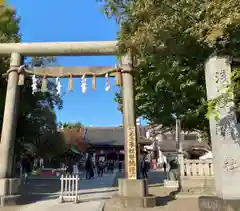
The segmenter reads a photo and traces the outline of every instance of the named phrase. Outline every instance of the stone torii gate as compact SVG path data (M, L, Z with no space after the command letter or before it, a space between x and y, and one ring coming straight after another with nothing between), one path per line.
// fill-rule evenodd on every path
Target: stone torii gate
M19 98L19 85L24 84L24 78L26 74L33 74L38 76L53 77L69 77L70 74L73 77L79 77L83 75L90 76L100 77L107 73L114 74L120 73L123 97L123 113L124 123L125 145L125 178L119 181L119 195L124 204L133 197L139 201L141 206L146 206L146 198L148 198L147 184L147 180L140 180L137 176L138 169L137 168L138 160L135 109L134 95L133 78L133 66L131 53L121 56L120 68L108 67L61 67L35 68L31 71L24 68L24 56L97 56L116 55L118 50L117 41L106 41L102 42L68 42L16 43L0 44L0 56L11 56L10 63L10 68L7 73L8 79L4 114L1 137L0 150L0 189L1 205L9 200L15 198L19 184L19 179L12 177L13 150L14 146L16 130L16 126Z

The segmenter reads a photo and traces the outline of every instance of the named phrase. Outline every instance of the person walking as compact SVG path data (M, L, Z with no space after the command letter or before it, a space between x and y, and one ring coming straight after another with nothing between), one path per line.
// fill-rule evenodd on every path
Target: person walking
M121 172L122 168L122 162L120 161L119 160L118 167L119 172Z
M109 163L109 169L112 174L114 171L114 161L112 159Z
M79 175L78 163L75 163L73 166L73 174L75 175Z
M66 170L67 174L68 174L72 175L73 173L73 167L74 163L73 162L73 158L70 156L69 155L67 162L67 168Z
M146 157L144 156L141 162L141 170L143 178L148 178L147 169L148 171L148 164L146 160Z
M88 158L85 165L86 175L86 179L90 179L94 178L94 174L93 165L91 158L92 157L88 157Z
M99 171L99 167L100 161L99 160L96 160L96 173L97 175Z
M104 170L105 166L105 165L104 161L99 161L98 175L98 177L102 177L103 175Z
M177 181L179 176L178 168L179 164L178 166L178 161L176 157L175 159L172 159L169 163L169 165L170 169L169 167L168 177L169 177L168 179L173 181Z
M28 177L31 172L31 163L30 158L26 155L24 155L22 159L21 165L22 167L22 172L24 176L24 182L22 183L26 184L28 179Z
M90 164L91 166L90 162L90 158L88 157L85 164L86 178L86 179L90 179Z
M166 175L167 169L167 165L165 161L164 160L163 165L164 172Z

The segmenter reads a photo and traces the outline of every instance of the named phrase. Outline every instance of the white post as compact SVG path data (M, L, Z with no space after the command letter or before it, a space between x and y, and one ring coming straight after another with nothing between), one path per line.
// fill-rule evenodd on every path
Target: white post
M65 201L66 200L70 202L70 201L76 203L78 202L78 191L79 183L78 185L79 180L79 176L77 175L62 175L60 179L61 183L61 187L60 196L59 198L61 203Z
M75 182L76 180L76 184L75 188L76 186L75 195L75 203L79 202L78 201L78 187L79 177L80 176L76 175L76 179Z
M73 198L75 194L75 175L72 175L71 184L71 190L72 188L71 193L71 198Z
M69 175L68 184L68 198L71 194L71 175Z
M62 174L60 179L61 183L61 187L60 196L60 201L62 204L63 200L63 192L64 188L63 190L64 186L64 177Z
M68 174L66 174L64 186L64 196L67 196L68 188Z
M180 119L176 119L176 132L175 136L176 140L176 144L178 156L177 159L178 157L179 173L178 171L179 175L177 176L179 176L178 180L179 184L179 188L182 189L181 184L181 178L184 174L184 163L182 149L182 145L181 141L182 143L181 128L181 121Z

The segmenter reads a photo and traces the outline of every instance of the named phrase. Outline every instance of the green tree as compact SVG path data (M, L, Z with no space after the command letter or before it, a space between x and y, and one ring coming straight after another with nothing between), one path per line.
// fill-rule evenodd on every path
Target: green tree
M65 141L62 133L60 132L53 132L55 133L50 132L46 132L38 139L36 139L35 146L36 150L36 154L42 157L50 158L54 158L58 159L68 150L68 146Z
M154 124L160 124L164 127L171 127L174 123L173 113L182 119L183 129L188 130L198 130L208 134L208 121L205 117L208 105L206 101L206 96L204 72L204 63L209 56L214 53L219 54L226 54L232 56L239 56L240 6L235 0L196 0L190 1L182 0L176 1L170 0L135 0L104 0L104 11L110 17L114 17L121 24L121 28L118 38L120 42L119 47L121 55L130 48L135 56L137 61L135 67L138 72L135 83L136 87L136 102L138 110L138 115L142 115ZM117 96L120 103L121 99Z
M80 122L65 122L62 124L63 128L71 128L69 129L74 128L82 128L83 126L84 125Z
M1 7L0 10L0 42L3 43L14 42L18 42L20 41L19 28L18 26L19 22L19 18L17 18L14 10L10 8L6 7ZM2 77L1 76L0 83L0 123L2 123L3 112L4 108L5 101L6 87L6 80L2 79ZM4 57L0 57L0 75L6 72L9 68L9 58Z
M80 151L86 151L88 144L84 141L86 129L85 129L83 124L80 122L66 122L64 123L59 123L59 127L62 128L62 132L64 137L65 143L67 143L69 147L73 146L77 148Z
M27 143L31 143L36 149L37 154L43 156L44 154L49 157L55 156L59 154L62 148L62 152L66 148L62 145L64 138L58 133L57 126L56 115L54 110L55 108L60 109L62 108L62 101L59 96L55 94L56 88L55 83L49 79L48 84L48 92L38 92L32 95L32 90L31 85L32 83L31 78L27 78L24 87L21 88L21 92L20 96L21 100L20 109L19 107L20 112L18 118L17 137L17 141L24 144ZM41 78L39 78L38 85L39 90L41 86ZM47 65L44 58L42 60L42 66Z

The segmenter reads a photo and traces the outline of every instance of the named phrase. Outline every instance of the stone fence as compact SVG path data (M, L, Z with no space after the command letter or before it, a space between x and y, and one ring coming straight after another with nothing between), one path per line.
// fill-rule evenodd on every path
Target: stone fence
M213 165L212 160L190 160L186 159L185 158L183 167L184 166L181 177L181 184L184 191L193 192L197 190L201 192L209 192L213 193L215 191L213 173Z
M184 175L181 176L213 176L213 167L212 160L193 160L185 159L184 162Z
M181 182L182 183L178 183L177 181L169 179L164 181L164 185L167 187L178 187L178 185L182 185L181 186L182 191L187 192L193 192L202 193L206 192L211 194L215 192L215 190L213 172L213 165L212 160L195 160L183 159L179 161L181 166L180 170L181 174L180 178Z

